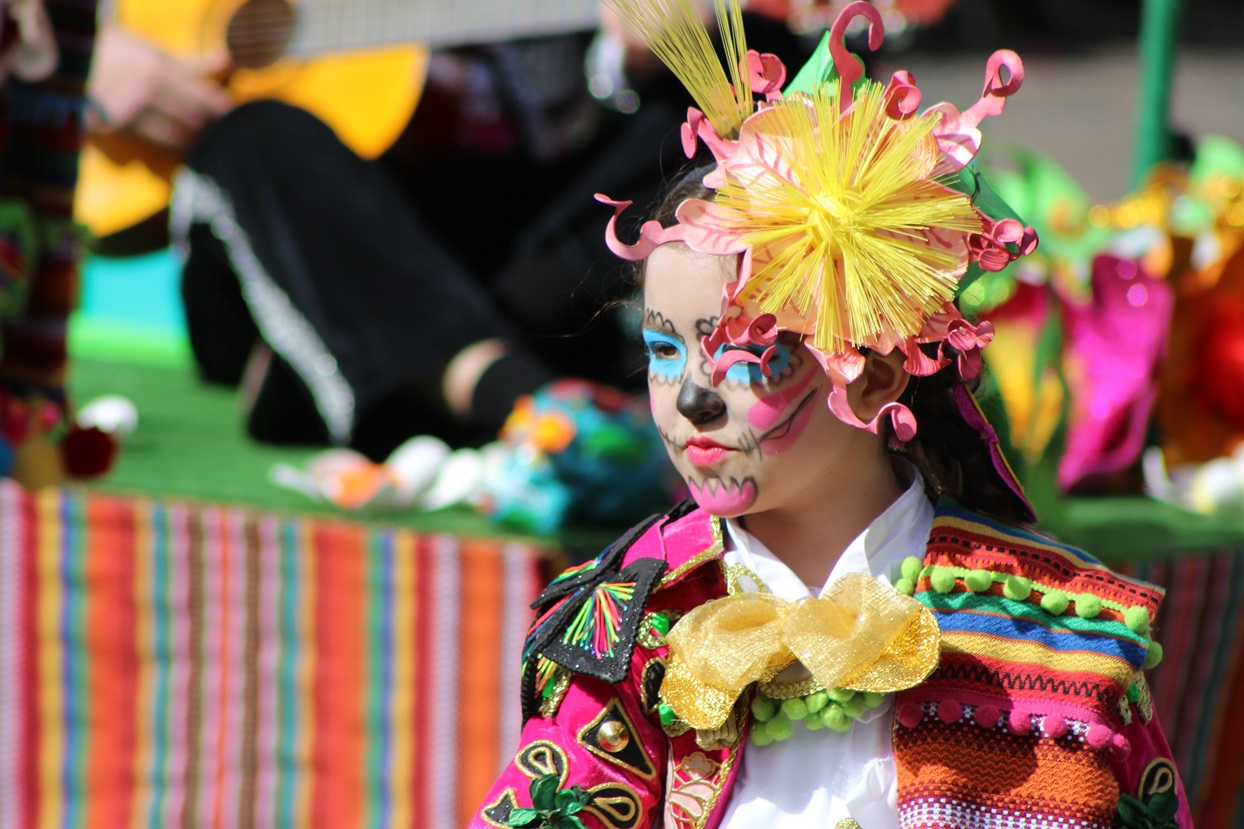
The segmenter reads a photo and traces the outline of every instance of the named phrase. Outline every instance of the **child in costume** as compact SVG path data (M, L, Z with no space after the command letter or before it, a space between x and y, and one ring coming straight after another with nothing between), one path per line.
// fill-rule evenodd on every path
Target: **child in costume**
M614 252L644 264L644 327L653 417L693 500L633 529L600 556L557 577L540 596L524 653L522 743L472 821L472 827L864 827L1190 826L1189 811L1142 678L1161 653L1149 630L1163 591L1113 573L1089 556L1022 528L1034 518L969 388L992 330L959 315L954 296L982 269L999 269L1033 248L1036 235L1014 218L970 164L979 147L978 124L1021 85L1023 66L1012 52L992 56L981 101L965 112L943 103L920 115L914 79L901 71L884 87L867 81L842 41L851 17L868 17L871 49L881 45L881 16L866 2L847 6L814 59L788 85L777 57L747 52L736 5L717 2L728 69L723 70L700 20L686 0L614 0L619 12L681 79L697 101L682 131L689 156L703 140L717 165L686 180L631 246L607 231Z

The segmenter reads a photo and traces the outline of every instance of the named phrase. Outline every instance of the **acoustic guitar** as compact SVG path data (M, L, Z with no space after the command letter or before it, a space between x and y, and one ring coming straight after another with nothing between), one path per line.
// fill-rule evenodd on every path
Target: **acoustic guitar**
M116 22L177 56L203 55L226 47L236 68L223 83L239 102L263 98L279 99L307 109L331 126L346 144L365 157L374 157L389 147L406 126L420 97L428 49L592 28L596 25L598 0L116 0ZM118 135L99 138L84 150L74 215L97 239L133 227L162 211L169 201L169 180L180 158Z

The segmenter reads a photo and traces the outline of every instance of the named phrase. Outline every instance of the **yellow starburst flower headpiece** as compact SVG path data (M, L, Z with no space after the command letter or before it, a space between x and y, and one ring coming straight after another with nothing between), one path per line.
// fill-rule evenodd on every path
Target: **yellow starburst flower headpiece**
M860 422L846 403L845 386L863 370L862 347L885 353L901 348L909 373L928 376L956 359L965 378L979 371L979 350L993 337L990 324L973 325L959 314L953 299L982 270L999 270L1036 246L1036 232L1021 223L970 165L980 147L979 122L998 112L1023 81L1023 64L1013 52L999 50L989 60L981 99L964 113L944 102L918 114L920 94L910 73L896 72L886 87L863 78L863 66L843 44L848 23L857 15L868 18L870 49L878 49L884 37L881 15L869 2L853 2L843 10L811 60L783 90L786 69L776 56L747 51L738 0L714 0L726 58L723 68L692 0L605 0L684 84L700 109L691 108L681 134L689 158L702 140L715 156L716 168L703 179L713 199L688 199L678 206L674 227L646 222L635 245L626 245L615 236L618 216L631 203L596 197L616 209L607 234L611 249L622 258L640 260L661 244L679 241L702 253L742 256L737 280L726 287L726 311L703 345L712 356L723 346L770 345L780 330L800 333L833 382L828 405L845 422L875 430L882 415L889 415L901 440L915 435L915 419L903 404L892 404L870 424ZM764 361L754 347L724 350L713 375L718 379L734 361ZM927 354L919 345L937 343Z

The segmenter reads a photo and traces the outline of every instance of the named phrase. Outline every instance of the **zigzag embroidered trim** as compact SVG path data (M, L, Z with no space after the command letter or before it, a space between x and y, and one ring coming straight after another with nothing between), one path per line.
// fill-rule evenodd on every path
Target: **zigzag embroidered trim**
M1067 739L1080 742L1098 750L1107 750L1120 756L1126 756L1130 751L1130 745L1124 736L1103 723L1090 723L1069 718L1057 713L1044 714L1012 710L1008 712L994 706L962 704L952 698L935 702L904 702L896 707L896 720L901 727L912 729L926 722L971 725L1010 734L1057 740Z
M183 166L176 174L170 212L170 228L174 246L184 257L190 229L194 223L206 223L224 246L231 265L241 284L243 296L265 340L297 373L310 390L317 410L323 419L334 443L342 445L349 441L354 423L355 411L355 394L339 369L337 361L312 327L268 273L256 254L247 235L237 221L233 207L214 180Z

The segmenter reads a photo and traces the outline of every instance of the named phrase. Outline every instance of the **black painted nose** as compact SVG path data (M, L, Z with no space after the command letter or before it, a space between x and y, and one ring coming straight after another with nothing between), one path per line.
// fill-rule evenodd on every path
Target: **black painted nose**
M676 408L686 419L695 424L701 424L709 422L723 414L725 410L724 402L715 390L702 387L689 380L685 380L682 385L677 399Z

